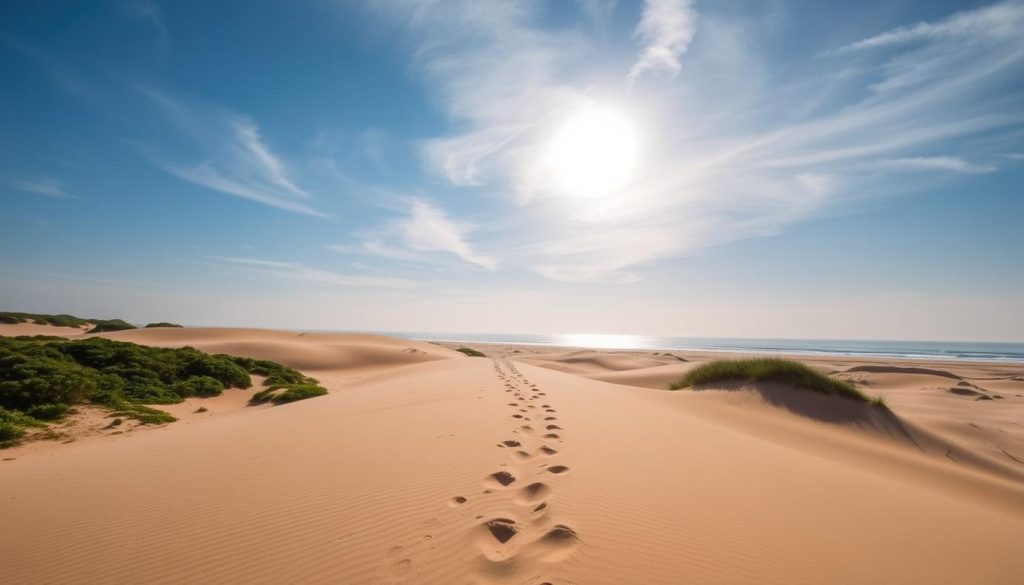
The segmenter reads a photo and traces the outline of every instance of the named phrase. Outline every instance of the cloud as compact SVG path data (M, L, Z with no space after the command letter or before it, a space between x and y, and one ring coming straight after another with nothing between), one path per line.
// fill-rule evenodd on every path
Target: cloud
M937 22L921 22L911 26L900 27L844 46L839 51L855 51L920 42L930 42L959 39L975 40L981 38L995 38L1010 39L1019 37L1024 26L1024 4L1018 1L1010 1L995 4L977 9L959 12Z
M153 148L143 148L149 159L160 168L182 179L212 190L248 199L283 210L316 217L329 217L310 206L311 195L296 184L287 171L285 163L266 144L255 121L247 117L207 107L191 106L151 87L135 86L139 92L160 109L172 126L190 146L190 150L198 150L203 159L197 162L184 163L156 153Z
M692 0L645 0L640 21L635 30L635 36L645 43L638 59L629 72L629 79L635 81L646 73L665 74L674 77L681 70L680 57L686 51L693 39L697 26L697 15Z
M365 254L403 261L431 261L430 253L440 252L453 255L466 263L490 270L497 269L498 261L493 257L477 252L468 240L468 234L476 227L469 223L452 220L441 208L422 198L409 198L406 213L402 218L391 221L384 229L362 235L362 241L357 245L328 245L327 249L344 254Z
M297 263L248 258L226 257L213 256L211 260L231 266L260 275L284 280L331 286L399 289L413 287L416 283L405 279L393 277L359 276L348 275L336 272L312 268Z
M8 183L15 188L24 191L55 198L78 198L66 191L61 181L53 178L44 177L32 180L13 180Z
M466 233L472 228L467 224L454 222L440 209L421 199L413 199L410 203L410 216L397 225L405 245L412 249L422 251L437 251L451 253L468 263L492 270L497 267L497 261L491 257L475 252L466 240Z
M731 12L727 20L709 7L701 16L701 34L694 36L693 3L647 2L635 30L644 47L641 57L626 70L592 72L598 41L581 33L579 27L540 26L542 12L534 2L501 2L493 12L485 2L420 5L391 1L417 48L414 67L453 128L423 143L425 166L468 196L504 196L495 205L501 229L489 229L488 247L500 251L503 265L525 268L556 281L630 283L662 268L671 259L736 240L775 235L793 224L826 214L856 212L868 198L889 197L935 183L935 174L906 172L913 169L968 174L997 170L973 161L992 153L974 150L983 138L1016 150L1013 135L1024 121L1022 86L1012 83L1024 62L1024 37L989 31L983 41L955 32L916 34L915 42L884 41L889 51L846 50L766 59L762 49L779 26ZM565 197L544 169L544 155L554 131L574 110L594 104L619 109L634 119L643 137L644 154L633 177L624 188L591 199ZM395 257L417 252L398 236L363 240L383 254ZM987 18L988 7L927 23L934 30L955 28L942 23ZM655 90L630 81L654 72L670 77ZM1022 11L1020 2L997 4L1008 19ZM944 157L921 157L925 149L946 151Z
M881 169L908 170L937 170L971 174L981 174L996 171L998 166L972 163L961 158L946 156L939 157L916 157L889 159L885 159L869 163L868 166Z

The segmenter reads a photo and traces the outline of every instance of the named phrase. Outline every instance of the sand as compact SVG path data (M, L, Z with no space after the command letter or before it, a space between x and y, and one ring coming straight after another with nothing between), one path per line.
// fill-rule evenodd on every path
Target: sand
M809 364L863 383L868 394L885 393L894 413L880 413L857 403L771 386L735 385L709 390L668 392L661 387L710 355L697 352L627 352L475 345L498 359L470 358L438 345L379 337L217 329L164 329L103 334L113 338L276 359L318 378L332 391L328 396L282 406L249 408L240 394L195 403L215 407L165 427L93 436L71 443L39 442L1 452L0 487L0 559L5 583L151 582L568 584L573 583L1024 583L1024 422L1024 366L815 358Z

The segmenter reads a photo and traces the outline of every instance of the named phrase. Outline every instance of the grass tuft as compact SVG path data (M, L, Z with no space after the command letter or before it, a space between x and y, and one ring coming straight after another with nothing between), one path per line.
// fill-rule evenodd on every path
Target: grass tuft
M852 384L846 381L833 379L799 362L776 358L753 358L737 360L719 360L703 364L691 370L684 377L669 386L673 390L727 381L747 380L757 382L772 382L786 384L824 394L841 396L885 408L884 398L878 397L870 399Z
M466 347L461 347L456 350L470 357L487 357L484 353L474 349Z

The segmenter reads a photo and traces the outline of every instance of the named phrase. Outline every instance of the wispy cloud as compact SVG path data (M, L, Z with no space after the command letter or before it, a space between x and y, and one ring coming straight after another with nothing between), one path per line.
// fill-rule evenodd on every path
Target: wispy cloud
M869 163L868 166L881 169L887 169L921 171L936 170L970 174L981 174L995 171L999 168L990 164L976 164L958 157L941 156L939 157L916 157L889 159L885 159Z
M899 27L842 47L839 51L851 51L877 48L919 42L932 42L956 39L1002 38L1006 39L1019 38L1024 24L1024 12L1021 2L1013 0L977 9L959 12L935 22L920 22L910 26Z
M48 177L26 180L13 180L9 181L10 186L23 191L54 198L76 198L75 196L67 192L62 182L56 179Z
M498 262L495 258L477 251L467 237L476 227L470 223L452 220L441 208L423 198L409 198L406 213L400 218L393 220L382 229L362 235L362 241L356 245L328 245L328 249L344 254L365 254L403 261L431 261L432 254L441 252L443 256L453 255L463 262L489 270L497 269Z
M970 161L991 159L991 153L971 152L969 137L1005 134L1024 124L1021 87L1006 84L1024 63L1024 36L1009 34L1008 22L1020 22L1024 2L1006 2L880 35L823 56L810 54L783 67L763 59L757 48L764 23L700 15L701 31L695 34L698 16L692 2L646 2L635 33L644 45L640 58L620 75L621 84L609 83L607 70L598 79L581 75L594 51L593 42L574 29L539 27L535 3L508 1L489 13L487 3L443 4L443 10L406 10L401 17L420 47L415 64L458 130L426 142L424 163L455 187L508 195L510 201L500 238L488 238L507 264L528 268L558 281L632 282L661 261L734 240L776 234L794 223L839 210L854 211L862 199L902 193L926 177L908 170L969 174L994 171L993 166ZM635 116L643 130L646 150L632 181L622 189L589 201L567 201L541 171L538 161L559 121L578 107L595 102L612 104ZM654 91L632 80L655 72L670 77ZM1003 20L994 30L973 23ZM394 0L391 5L409 9L410 4ZM948 155L930 156L938 147ZM885 45L890 51L867 51Z
M465 235L473 228L469 224L453 221L440 209L421 199L415 199L410 202L410 214L408 218L399 222L398 227L404 242L411 249L430 252L445 252L453 254L464 261L491 270L497 268L497 261L486 255L476 252L468 242Z
M687 49L693 39L697 26L697 14L693 7L693 0L645 0L640 21L635 30L635 36L644 43L643 49L638 59L629 72L629 80L635 80L647 73L660 73L675 77L681 69L680 57Z
M172 125L204 158L198 162L184 163L157 152L152 147L144 149L151 161L162 169L185 180L209 189L259 202L283 210L318 217L328 216L310 206L311 195L296 184L287 171L285 163L266 144L255 121L247 117L213 108L188 105L164 92L145 86L136 86L139 92L159 108Z
M210 260L263 276L284 280L339 287L358 287L398 289L410 287L416 285L412 281L396 277L351 275L320 269L312 268L299 263L249 258L227 257L212 256Z

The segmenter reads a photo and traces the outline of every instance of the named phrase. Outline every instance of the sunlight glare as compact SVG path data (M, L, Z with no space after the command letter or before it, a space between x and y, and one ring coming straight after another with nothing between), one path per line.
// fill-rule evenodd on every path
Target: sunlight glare
M588 197L608 194L624 186L636 166L638 155L638 142L634 126L628 118L619 112L607 108L589 107L572 114L557 132L549 147L548 162L561 191L569 194Z

